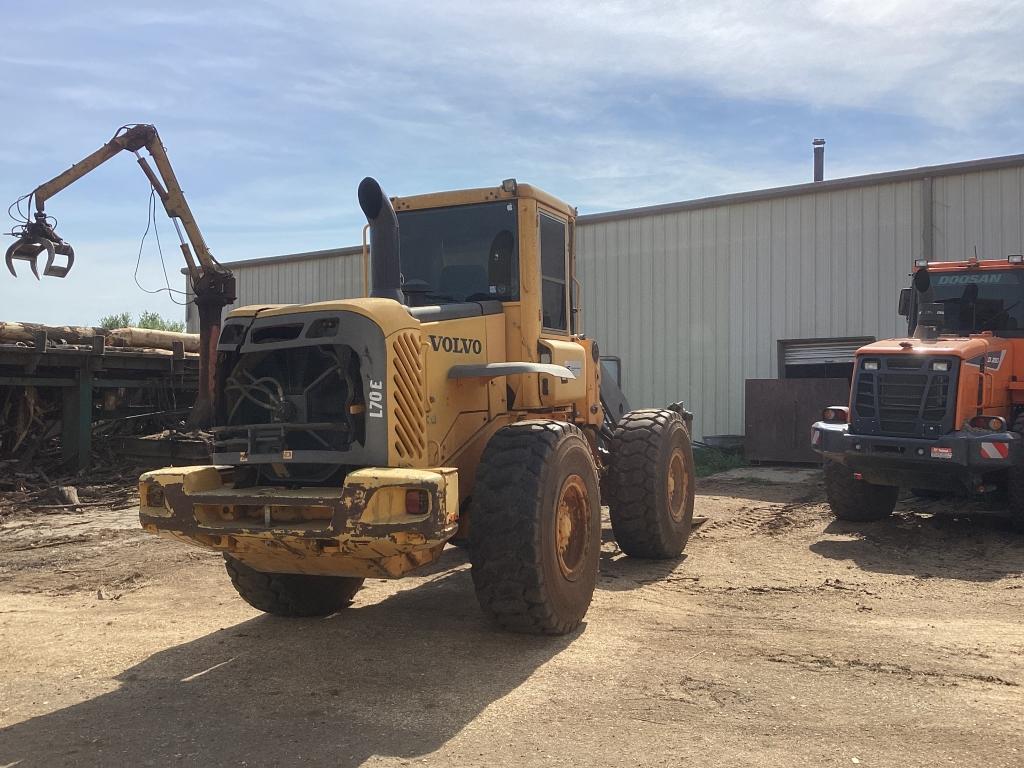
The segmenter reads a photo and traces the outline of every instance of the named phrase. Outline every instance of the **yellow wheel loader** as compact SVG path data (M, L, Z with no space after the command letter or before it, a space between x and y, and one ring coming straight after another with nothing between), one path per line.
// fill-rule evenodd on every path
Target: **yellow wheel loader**
M366 298L283 306L251 306L232 310L220 325L220 308L234 300L234 278L210 257L152 125L125 128L99 151L34 192L38 221L24 224L7 262L69 251L68 268L46 272L63 278L70 267L70 247L53 232L42 202L119 152L148 148L158 163L160 179L138 158L173 220L183 222L193 249L181 242L205 314L201 395L193 423L213 424L212 464L149 471L140 478L140 519L145 530L223 553L232 582L243 599L259 610L283 616L324 616L350 604L366 577L400 577L437 561L448 542L468 547L476 592L483 611L506 629L537 633L565 634L581 623L595 590L601 544L601 503L608 503L614 535L625 554L665 559L680 555L692 527L694 484L689 413L679 404L663 409L631 411L612 376L603 375L598 345L580 332L574 246L575 209L534 187L509 179L494 187L388 199L374 179L364 179L357 192L371 238L364 262L370 289ZM206 277L217 277L215 289L206 290Z
M652 559L679 556L690 534L695 486L688 414L682 407L628 412L614 381L602 375L598 345L579 333L574 256L575 209L534 187L508 180L496 187L388 199L374 179L364 179L357 195L370 229L370 297L299 305L242 307L227 314L217 346L213 465L148 471L140 480L140 519L146 530L223 552L232 582L242 597L257 609L284 616L324 615L349 605L366 577L399 577L437 561L448 541L468 545L473 580L482 610L507 629L536 633L568 633L583 620L595 588L601 544L602 487L619 547L628 554Z

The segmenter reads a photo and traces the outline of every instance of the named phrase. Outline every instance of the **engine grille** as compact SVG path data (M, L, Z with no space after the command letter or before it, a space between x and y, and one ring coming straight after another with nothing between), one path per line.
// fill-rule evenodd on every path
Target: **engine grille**
M865 358L879 361L879 369L874 371L864 370L863 361L859 361L854 380L852 425L856 433L913 437L934 438L951 431L954 426L956 389L959 373L959 360L955 358L913 355L915 356L881 356ZM948 371L933 371L932 364L937 361L948 362Z

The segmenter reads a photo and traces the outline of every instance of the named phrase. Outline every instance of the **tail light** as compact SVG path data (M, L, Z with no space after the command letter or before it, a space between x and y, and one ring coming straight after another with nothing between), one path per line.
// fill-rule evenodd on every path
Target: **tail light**
M429 499L427 493L421 490L407 490L405 497L405 510L408 515L415 516L425 514L429 508Z

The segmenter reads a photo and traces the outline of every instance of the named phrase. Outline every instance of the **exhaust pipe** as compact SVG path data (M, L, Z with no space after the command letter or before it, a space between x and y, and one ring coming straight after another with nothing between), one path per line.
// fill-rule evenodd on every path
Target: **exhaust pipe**
M358 196L359 204L370 226L371 297L387 298L402 302L398 219L390 201L376 180L366 176L358 186Z
M819 182L823 181L824 175L824 156L825 140L821 138L816 138L812 140L813 154L813 182Z

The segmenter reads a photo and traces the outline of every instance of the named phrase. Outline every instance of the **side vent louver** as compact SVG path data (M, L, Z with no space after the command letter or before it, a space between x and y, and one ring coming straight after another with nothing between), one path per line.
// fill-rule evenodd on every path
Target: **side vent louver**
M413 331L403 331L396 336L392 344L394 356L393 389L396 409L393 415L394 433L394 448L399 458L412 464L419 463L424 459L426 447L426 410L424 400L425 389L423 355L419 334Z

